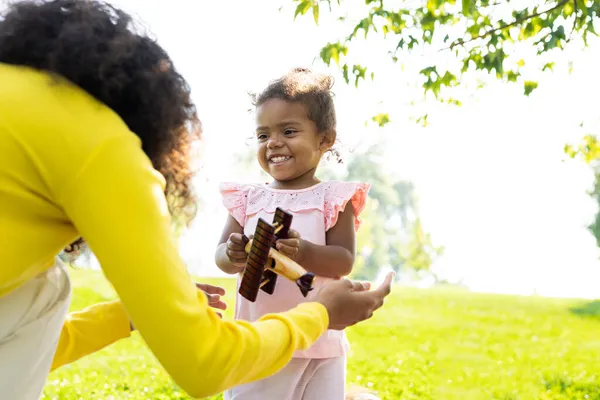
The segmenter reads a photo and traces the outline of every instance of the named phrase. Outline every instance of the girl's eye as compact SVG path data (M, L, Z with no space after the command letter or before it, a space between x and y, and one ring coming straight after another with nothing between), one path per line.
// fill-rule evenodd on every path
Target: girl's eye
M284 131L285 135L291 135L295 133L296 133L296 131L291 129L287 129Z
M257 138L259 141L263 141L266 140L267 136L266 134L259 134L258 136L257 134Z

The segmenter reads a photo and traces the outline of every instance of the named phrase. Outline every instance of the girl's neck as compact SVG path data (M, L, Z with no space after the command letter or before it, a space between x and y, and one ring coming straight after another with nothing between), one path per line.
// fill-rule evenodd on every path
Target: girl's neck
M304 189L315 185L321 182L320 180L314 176L315 170L311 170L306 173L294 179L285 181L275 180L268 184L268 186L274 189L294 190L299 189Z

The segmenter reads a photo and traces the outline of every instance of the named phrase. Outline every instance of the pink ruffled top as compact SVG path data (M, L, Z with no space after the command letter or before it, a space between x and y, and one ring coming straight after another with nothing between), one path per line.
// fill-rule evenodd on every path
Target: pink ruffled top
M248 236L254 233L258 219L262 218L266 221L271 222L277 207L293 214L292 229L298 231L302 238L318 245L326 245L326 232L334 226L337 221L340 212L344 210L348 202L352 203L355 215L354 222L357 231L361 224L360 214L364 208L370 185L365 183L331 181L320 183L308 188L296 190L286 190L274 189L265 184L251 184L221 183L220 189L225 207L244 229L244 233ZM286 311L303 302L312 301L317 288L330 279L318 276L314 282L315 289L304 299L295 283L279 276L273 296L260 291L256 302L251 303L237 293L235 318L254 321L266 314ZM307 350L295 352L294 358L326 358L343 356L350 347L344 332L330 330L325 333ZM239 275L237 283L239 289L241 277Z

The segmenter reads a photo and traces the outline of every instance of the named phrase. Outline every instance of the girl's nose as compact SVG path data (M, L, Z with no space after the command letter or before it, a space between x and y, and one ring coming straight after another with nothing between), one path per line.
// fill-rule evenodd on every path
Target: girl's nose
M267 148L271 149L281 147L283 143L282 142L278 137L273 137L269 139L267 143Z

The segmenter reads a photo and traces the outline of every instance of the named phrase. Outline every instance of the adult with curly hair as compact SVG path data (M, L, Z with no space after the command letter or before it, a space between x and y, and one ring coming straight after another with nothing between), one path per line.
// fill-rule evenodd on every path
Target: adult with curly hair
M282 368L296 350L308 348L327 328L342 329L370 317L391 290L389 281L376 290L369 291L367 285L345 280L327 285L314 300L284 313L268 315L253 323L223 321L209 305L208 297L196 288L179 255L171 230L173 223L187 222L194 216L194 200L190 185L190 148L201 129L186 81L177 73L164 49L138 29L128 14L103 2L90 0L15 1L0 19L0 246L0 391L2 399L38 399L49 371L129 336L134 325L156 357L180 387L194 397L205 397L235 385L267 377ZM68 276L56 254L80 236L90 245L120 299L67 315L71 290Z

